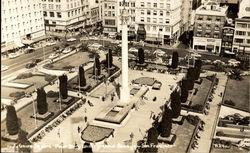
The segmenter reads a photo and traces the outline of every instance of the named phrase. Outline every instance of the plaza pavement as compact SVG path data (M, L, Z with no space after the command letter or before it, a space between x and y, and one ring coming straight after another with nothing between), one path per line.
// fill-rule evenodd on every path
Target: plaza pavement
M97 143L93 148L94 152L134 152L133 147L127 148L119 148L118 145L123 146L127 142L129 142L131 132L133 132L134 136L132 144L135 148L137 141L142 139L145 135L145 131L152 127L152 122L153 120L149 118L152 110L156 115L161 112L160 106L162 106L170 96L170 85L176 85L176 82L180 80L185 75L183 74L178 75L176 80L172 79L175 77L172 75L156 73L144 72L142 76L141 71L129 70L129 81L144 76L153 77L157 80L163 83L161 90L151 90L148 94L149 100L142 102L137 111L136 110L130 113L130 115L124 120L124 124L119 127L112 125L99 122L93 122L94 118L101 112L103 108L108 106L111 101L109 96L104 103L100 98L94 98L89 96L85 98L91 101L94 105L94 107L91 107L87 104L80 108L65 120L57 127L53 129L50 133L47 133L45 137L39 142L35 145L60 145L63 141L63 145L66 146L74 145L76 142L79 147L84 143L80 138L80 136L77 131L77 126L81 127L81 130L85 128L87 124L80 120L78 124L71 125L71 120L74 118L82 118L86 115L88 119L89 124L97 125L105 127L114 128L115 130L114 134L114 138L110 138L107 140L107 144L115 146L115 148L107 148L101 147L103 144L103 142ZM153 96L157 96L157 102L153 102L151 98L155 97ZM118 99L116 96L113 103L118 103ZM58 131L62 132L61 133L60 139L58 135ZM103 84L98 88L103 88L106 86ZM115 81L121 80L121 78L117 78ZM88 113L84 113L86 107ZM130 84L130 90L132 87ZM35 150L39 152L39 149Z
M219 105L222 101L222 97L219 96L220 92L224 93L225 88L227 80L227 76L222 73L217 73L217 77L219 78L219 82L215 91L214 97L212 102L209 102L210 106L209 114L207 115L202 115L204 116L200 118L205 122L204 131L200 131L200 135L201 137L198 141L198 148L194 149L196 150L191 150L191 153L209 153L210 149L210 145L212 141L217 123L218 116L219 114L219 109L220 111ZM210 74L212 73L210 72L209 72Z

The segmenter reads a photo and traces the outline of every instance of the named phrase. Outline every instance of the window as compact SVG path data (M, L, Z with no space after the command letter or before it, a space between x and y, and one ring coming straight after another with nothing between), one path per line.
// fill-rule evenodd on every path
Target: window
M144 2L141 2L141 7L145 7L145 6Z
M160 11L160 16L163 16L163 11Z
M147 17L147 22L150 22L150 17Z
M105 9L107 9L107 3L105 3L104 6Z
M147 10L147 15L151 15L151 11L149 10Z
M250 36L250 32L248 32L248 36Z
M170 23L170 20L168 19L167 18L165 23L168 24Z
M105 25L115 25L115 20L105 19Z
M147 7L150 8L151 6L151 2L147 2Z
M61 12L57 12L57 17L60 18L62 17Z
M131 2L131 7L135 7L135 2Z
M147 31L150 31L150 26L148 25L147 27Z
M47 12L45 11L43 11L43 16L46 17L47 17Z
M153 18L153 23L157 23L157 18Z
M112 16L115 16L115 11L112 11Z
M157 15L157 11L155 9L153 12L153 15Z
M141 10L141 15L144 15L144 10Z
M49 9L53 9L53 4L49 4Z
M141 22L144 22L144 17L141 17Z
M170 4L167 4L166 7L167 10L170 10Z
M235 41L237 43L243 43L243 39L240 39L236 38Z
M246 32L244 31L236 31L236 35L246 35Z
M163 18L159 18L159 23L163 23Z
M54 12L50 12L50 17L54 17Z
M153 30L156 31L156 26L153 26Z
M153 3L153 7L157 8L155 7L157 7L157 3Z
M61 2L61 0L56 0L56 2Z
M211 29L210 25L206 25L206 29L209 30Z
M250 39L247 39L247 43L250 44Z
M169 27L165 27L165 31L168 32L170 31L170 28Z
M56 5L56 10L61 10L61 5Z
M218 34L214 34L214 38L218 38L220 36Z
M160 8L164 8L164 3L160 3Z
M161 28L159 28L159 31L163 31L163 29Z
M131 17L131 20L134 21L135 21L135 17Z
M210 33L206 33L205 36L205 37L209 38L210 37Z
M203 17L198 17L198 20L201 21L203 20Z
M197 28L200 29L202 29L202 25L200 24L198 24Z
M68 12L68 17L70 17L70 12Z
M169 16L170 15L170 11L166 11L166 16Z

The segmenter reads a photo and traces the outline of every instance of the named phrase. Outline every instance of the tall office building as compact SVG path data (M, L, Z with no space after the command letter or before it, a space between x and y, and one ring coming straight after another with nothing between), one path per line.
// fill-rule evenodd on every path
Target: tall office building
M204 51L207 51L215 53L220 53L221 49L222 35L222 30L226 22L226 18L228 7L226 6L220 7L218 3L214 2L209 2L205 4L196 9L195 16L194 34L193 39L193 49Z
M44 24L44 20L42 11L41 0L2 0L1 3L1 47L2 47L1 51L3 52L14 49L15 48L22 47L23 45L26 41L32 42L37 41L42 37L45 35Z
M238 18L235 19L235 30L234 35L233 50L235 53L242 54L250 54L250 1L248 0L242 0L242 3L241 1L239 11L238 15Z
M43 12L46 31L48 33L57 34L61 34L63 35L69 32L75 32L80 31L87 25L91 24L91 16L89 4L90 4L89 0L42 0L42 6Z

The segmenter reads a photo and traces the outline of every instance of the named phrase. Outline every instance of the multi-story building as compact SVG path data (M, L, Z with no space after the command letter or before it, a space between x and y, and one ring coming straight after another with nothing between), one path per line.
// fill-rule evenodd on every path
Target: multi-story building
M117 32L118 34L121 33L121 13L124 8L128 11L129 19L129 28L128 35L133 36L137 35L137 40L143 40L151 42L160 42L163 44L173 45L177 41L179 37L184 31L188 30L190 20L191 12L192 0L138 0L117 0L119 1L111 0L104 0L103 5L103 17L104 33L108 34L112 33L113 34ZM112 9L113 5L115 9ZM112 22L106 22L110 20ZM110 5L112 7L107 7ZM109 23L109 25L106 24Z
M117 25L117 29L118 35L121 35L122 31L122 24L121 17L123 9L125 8L127 12L129 17L128 18L128 35L129 39L131 38L135 38L136 36L136 28L135 30L136 25L135 21L136 15L136 0L118 0L118 9L117 14L118 12L117 19L118 23ZM123 2L125 2L124 4L123 6Z
M232 55L236 54L232 51L233 40L234 34L234 24L232 23L232 19L229 19L229 22L226 23L222 30L222 40L221 51L221 55Z
M102 7L101 9L102 3L101 5L101 0L91 0L89 1L90 15L90 19L91 19L90 21L92 26L96 26L101 25L102 20L101 16L102 17L101 11Z
M194 34L193 39L193 49L212 52L215 53L220 53L221 49L222 35L222 30L226 22L226 18L228 7L226 6L220 7L218 3L214 2L209 2L203 5L196 9L195 16Z
M91 24L90 16L89 1L87 0L42 0L42 5L46 32L55 34L58 33L65 34L70 31L71 32L79 31L85 27L85 25Z
M238 18L235 19L235 29L233 47L233 51L237 53L238 54L250 54L250 2L247 0L242 0L241 4L240 2L240 7L238 15Z
M34 0L30 1L28 0L18 1L8 0L4 0L2 1L1 2L1 42L2 52L23 46L22 42L26 39L32 40L37 39L37 40L45 35L44 25L44 21L42 11L41 1L39 0Z
M137 7L136 16L136 29L142 25L145 27L146 31L146 37L145 41L159 41L163 44L174 45L177 40L181 34L181 30L180 30L185 23L182 22L183 13L182 12L183 6L182 8L183 1L181 0L170 0L166 1L158 0L138 0L140 1L136 1L136 9Z
M118 15L117 10L118 5L117 0L103 0L102 3L102 18L103 22L102 23L103 27L103 31L104 35L109 36L115 36L117 32L118 20Z

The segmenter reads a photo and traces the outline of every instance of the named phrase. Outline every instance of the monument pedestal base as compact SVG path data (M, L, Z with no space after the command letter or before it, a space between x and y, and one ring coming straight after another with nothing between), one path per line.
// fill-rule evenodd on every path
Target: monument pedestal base
M36 114L36 116L33 115L29 117L33 118L37 118L35 119L45 121L47 120L55 114L52 112L48 112L42 115L40 114Z
M172 144L170 145L174 144L174 143L176 139L176 135L174 134L170 134L170 136L165 138L166 137L161 137L159 134L158 138L158 142L164 142L162 143Z

